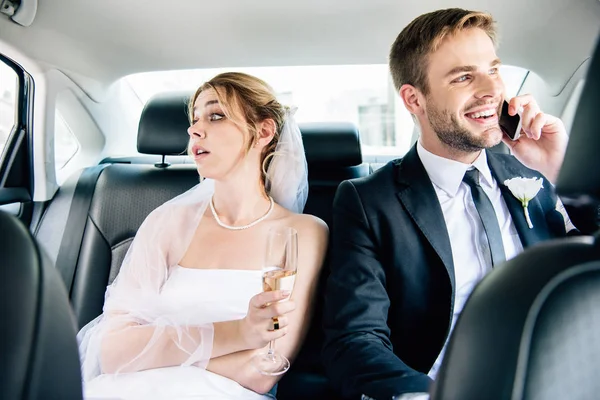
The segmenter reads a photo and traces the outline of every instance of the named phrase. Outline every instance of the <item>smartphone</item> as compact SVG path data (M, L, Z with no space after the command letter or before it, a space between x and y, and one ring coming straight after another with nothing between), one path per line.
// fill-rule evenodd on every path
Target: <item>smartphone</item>
M503 104L501 114L499 120L499 124L504 133L512 140L515 141L519 139L522 127L521 118L518 114L511 116L508 113L508 109L509 105L506 99Z

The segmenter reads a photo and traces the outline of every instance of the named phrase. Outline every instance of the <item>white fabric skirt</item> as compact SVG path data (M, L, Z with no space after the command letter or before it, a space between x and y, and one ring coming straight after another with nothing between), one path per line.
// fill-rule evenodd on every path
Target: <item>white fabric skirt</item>
M86 400L166 399L200 399L229 400L233 399L250 400L273 400L271 395L262 395L247 389L230 379L203 369L195 367L182 367L159 368L132 373L115 375L101 375L86 383L84 390Z

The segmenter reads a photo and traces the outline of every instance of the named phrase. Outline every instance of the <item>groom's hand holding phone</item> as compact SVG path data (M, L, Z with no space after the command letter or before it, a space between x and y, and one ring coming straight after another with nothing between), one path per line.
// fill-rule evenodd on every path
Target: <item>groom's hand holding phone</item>
M504 100L499 121L500 127L505 135L513 141L515 141L519 139L522 129L521 115L523 110L518 110L516 114L512 115L509 112L509 105L508 101Z
M247 315L240 322L240 335L243 337L248 349L258 349L267 346L270 341L278 339L286 335L287 331L288 320L286 315L294 310L296 306L293 300L289 299L291 292L287 291L278 290L272 291L262 292L251 298ZM277 317L278 323L278 329L274 329L273 317ZM280 301L286 299L288 301Z
M566 150L568 138L564 125L560 119L548 114L543 113L533 96L527 94L512 98L503 106L499 124L504 133L503 141L511 150L514 156L526 166L542 173L549 180L555 184ZM520 123L521 130L517 131Z

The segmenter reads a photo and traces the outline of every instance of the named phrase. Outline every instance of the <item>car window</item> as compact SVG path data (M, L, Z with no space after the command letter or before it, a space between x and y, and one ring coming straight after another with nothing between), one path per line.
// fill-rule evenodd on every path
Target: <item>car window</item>
M55 147L54 145L55 153L55 167L57 172L61 170L75 155L79 149L79 143L74 134L58 109L55 112Z
M0 60L0 155L4 150L5 146L10 136L14 129L17 119L17 109L16 109L18 94L19 80L18 76L14 70L3 62Z
M296 118L298 122L329 121L347 121L355 123L359 128L364 155L403 155L410 148L414 125L413 119L405 108L393 85L392 79L386 64L375 65L352 65L238 68L151 72L132 75L125 78L137 95L142 104L146 103L150 97L159 92L177 90L194 90L201 84L221 72L232 71L246 72L261 78L270 84L278 94L279 100L285 104L298 107ZM511 97L516 95L527 73L526 69L510 66L501 66L501 73L506 85L507 95ZM139 104L134 108L140 110Z

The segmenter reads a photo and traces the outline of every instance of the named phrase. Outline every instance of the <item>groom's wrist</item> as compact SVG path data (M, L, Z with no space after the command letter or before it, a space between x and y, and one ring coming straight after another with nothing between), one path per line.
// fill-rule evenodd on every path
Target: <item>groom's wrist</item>
M556 166L550 165L543 170L539 170L553 186L556 185L557 182L560 169L560 165Z

